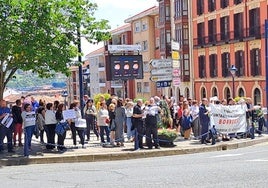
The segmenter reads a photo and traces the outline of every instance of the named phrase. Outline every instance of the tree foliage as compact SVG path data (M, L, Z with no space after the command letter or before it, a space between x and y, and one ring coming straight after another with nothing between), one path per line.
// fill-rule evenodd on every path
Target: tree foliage
M94 13L97 9L97 5L87 0L0 0L0 89L0 98L3 98L3 92L8 82L18 69L26 71L31 70L37 73L41 77L50 77L56 72L60 72L69 75L70 71L69 68L74 57L81 55L77 47L80 39L80 34L85 37L91 43L96 43L110 39L108 20L96 20Z

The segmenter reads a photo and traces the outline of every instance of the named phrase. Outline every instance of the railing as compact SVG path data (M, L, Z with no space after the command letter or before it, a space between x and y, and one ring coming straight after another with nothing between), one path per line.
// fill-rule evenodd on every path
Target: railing
M265 31L264 25L260 26L257 26L239 30L239 29L232 31L224 33L210 34L212 35L198 37L193 39L193 43L194 47L202 47L207 46L220 44L225 43L232 43L236 41L245 41L251 39L259 39L264 37Z

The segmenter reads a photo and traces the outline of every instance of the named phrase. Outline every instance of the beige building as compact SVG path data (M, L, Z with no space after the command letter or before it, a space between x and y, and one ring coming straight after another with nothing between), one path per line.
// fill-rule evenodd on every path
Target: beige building
M151 70L149 62L156 57L157 43L157 32L156 34L158 19L158 11L159 13L158 7L155 6L129 18L125 20L126 23L130 23L132 32L133 44L137 44L141 45L142 50L140 52L143 58L144 79L135 80L135 94L136 98L139 97L148 98L155 95L160 95L156 88L156 84L150 80L150 75L151 77L150 70Z

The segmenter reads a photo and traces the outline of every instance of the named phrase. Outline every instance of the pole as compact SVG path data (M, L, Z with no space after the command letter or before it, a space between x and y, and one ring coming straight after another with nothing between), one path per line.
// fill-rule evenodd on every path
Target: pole
M268 93L267 95L268 87L268 19L266 19L265 22L265 53L266 59L265 57L266 63L266 85L265 89L266 97L266 107L268 111Z
M232 96L234 99L235 95L235 88L234 79L234 75L232 75Z
M81 113L82 117L84 117L83 110L84 103L83 98L83 74L82 65L81 48L81 40L80 25L78 25L77 29L78 45L77 43L78 51L78 55L79 71L79 82L80 104Z

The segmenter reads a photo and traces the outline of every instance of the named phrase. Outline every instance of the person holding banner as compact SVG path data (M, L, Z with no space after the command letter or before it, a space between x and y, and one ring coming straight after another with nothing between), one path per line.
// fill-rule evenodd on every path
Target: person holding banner
M206 138L208 137L210 120L209 115L209 110L207 108L208 104L208 100L207 98L203 98L202 101L202 103L199 108L199 114L201 129L201 144L205 144L209 143L209 140Z
M13 153L12 136L12 132L13 128L12 123L12 121L10 126L10 123L2 122L5 117L12 117L11 111L10 108L7 107L7 102L5 100L1 100L0 103L0 123L1 121L0 128L0 154L4 149L4 138L7 137L7 139L8 145L7 143L8 148L8 152ZM5 118L8 119L13 120L10 118Z

